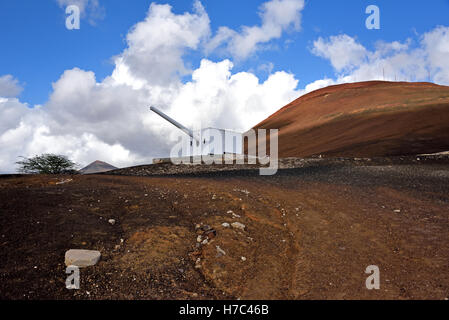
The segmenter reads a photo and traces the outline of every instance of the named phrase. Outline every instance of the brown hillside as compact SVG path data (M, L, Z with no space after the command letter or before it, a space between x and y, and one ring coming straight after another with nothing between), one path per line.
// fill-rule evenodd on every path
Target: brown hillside
M330 156L352 156L363 157L405 155L440 152L449 150L449 87L426 83L413 83L373 81L332 86L318 90L303 96L286 106L259 124L253 129L279 129L279 157L305 157L320 154Z

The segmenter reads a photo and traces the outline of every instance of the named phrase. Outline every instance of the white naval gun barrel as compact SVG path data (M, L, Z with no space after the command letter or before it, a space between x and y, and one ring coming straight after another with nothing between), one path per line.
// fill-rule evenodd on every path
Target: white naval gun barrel
M192 131L167 115L163 113L163 112L152 106L151 105L150 110L154 112L164 119L172 124L181 130L192 138L198 141L198 138L195 137Z

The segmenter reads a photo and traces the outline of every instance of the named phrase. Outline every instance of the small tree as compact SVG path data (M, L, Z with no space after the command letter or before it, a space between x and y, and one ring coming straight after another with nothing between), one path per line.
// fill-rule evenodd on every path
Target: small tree
M30 158L26 158L22 157L24 160L16 162L19 166L18 171L22 173L37 174L60 174L68 172L72 172L75 170L76 164L70 160L65 156L61 155L49 154L42 154L44 155L37 156Z

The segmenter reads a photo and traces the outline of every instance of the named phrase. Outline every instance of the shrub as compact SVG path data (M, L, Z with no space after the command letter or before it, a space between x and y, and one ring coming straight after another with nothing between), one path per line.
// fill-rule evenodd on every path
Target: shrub
M66 172L72 172L75 170L76 164L70 160L65 156L61 155L49 154L44 154L36 157L28 158L21 157L24 159L15 163L19 165L18 171L22 173L37 174L62 174Z

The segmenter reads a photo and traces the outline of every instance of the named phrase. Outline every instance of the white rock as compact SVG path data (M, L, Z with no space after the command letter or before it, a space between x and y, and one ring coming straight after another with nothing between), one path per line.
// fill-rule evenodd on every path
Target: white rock
M242 256L241 259L242 261L246 261L247 259L247 258Z
M222 226L226 228L229 228L230 226L230 224L228 223L222 223Z
M100 261L101 254L99 251L91 250L71 249L65 252L65 262L66 266L70 266L71 265L81 267L85 267L92 266L98 263L99 259Z
M73 179L67 179L56 183L56 185L59 185L67 183L73 181Z
M108 221L111 225L115 225L116 221L115 219L109 219Z
M244 224L237 222L235 222L231 224L234 229L238 229L244 231L246 227Z
M216 246L216 247L218 254L222 255L226 255L226 253L222 248L221 250L220 246Z
M195 266L196 269L200 269L202 267L201 264L201 260L199 257L196 261Z

